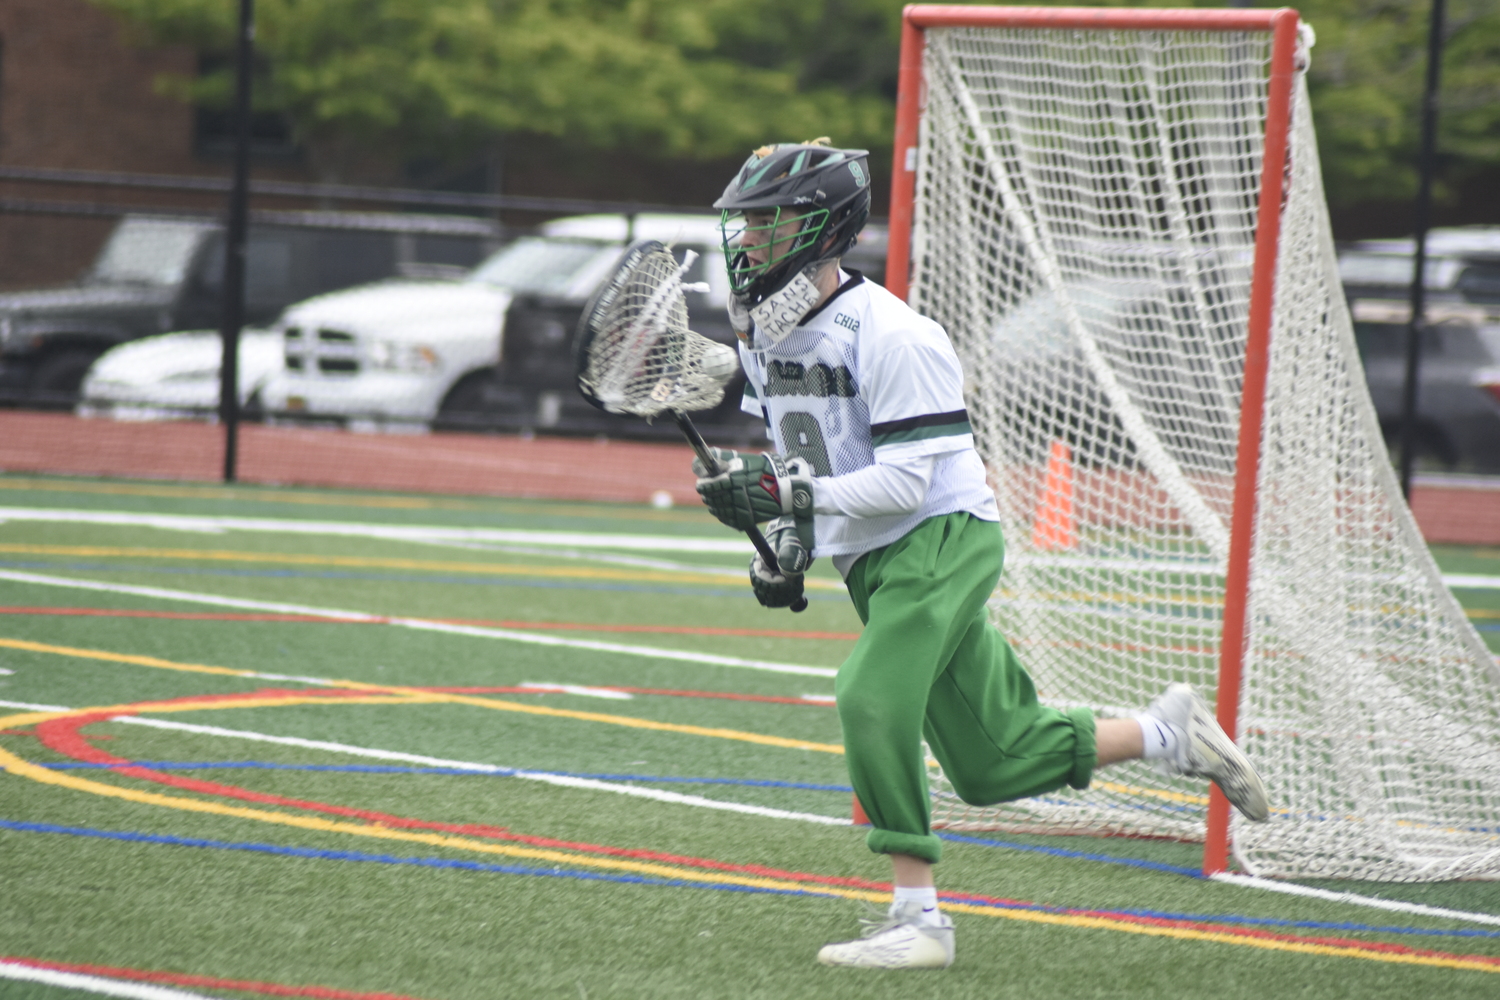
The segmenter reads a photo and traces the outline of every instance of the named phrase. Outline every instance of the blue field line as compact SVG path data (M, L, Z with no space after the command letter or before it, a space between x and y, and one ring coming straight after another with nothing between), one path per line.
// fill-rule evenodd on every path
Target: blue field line
M213 762L134 761L127 765L75 762L57 762L40 765L55 770L88 769L109 769L126 765L161 770L230 769L250 769L383 774L422 774L429 775L506 777L519 772L601 780L664 783L735 785L785 789L853 793L852 786L751 779L674 777L621 774L606 774L511 768L483 769L402 767L387 765L331 765L285 764L259 761ZM940 838L960 843L1009 849L1141 868L1202 878L1201 870L1139 859L963 836L958 834L935 831Z
M291 764L257 761L201 762L159 761L132 761L127 764L111 764L80 762L56 762L39 765L54 770L87 769L109 769L126 766L166 770L246 769L383 774L508 777L518 772L585 779L670 784L736 785L741 786L852 793L852 786L795 782L772 780L590 773L509 768L481 769L427 767L423 768L380 765L329 765Z
M749 588L725 589L657 586L616 583L590 583L540 580L524 577L513 579L482 577L386 574L337 571L263 570L154 566L125 563L101 564L0 560L0 567L16 569L170 575L347 580L366 582L431 583L455 585L624 592L686 596L705 596L743 598L750 597ZM813 601L848 600L844 594L819 594L810 592L804 596Z
M719 883L710 883L632 875L499 864L440 858L427 858L295 847L251 842L226 842L204 839L25 822L0 819L0 828L24 832L49 833L130 842L251 852L311 859L349 861L577 879L679 887L715 889L763 894L821 896L827 895L804 891Z
M634 884L775 895L838 898L816 891L673 879L646 876L499 864L440 858L402 856L286 846L251 842L227 842L204 839L0 819L0 828L22 832L49 833L126 842L239 851L310 859L360 862ZM1113 916L1141 916L1159 919L1312 929L1332 929L1393 934L1491 938L1500 937L1500 931L1438 929L1287 920L1229 915L1182 914L1163 911L1101 909L1093 912ZM987 908L1068 914L1079 910L1021 902L1003 902L966 898L960 893L944 894L953 900Z

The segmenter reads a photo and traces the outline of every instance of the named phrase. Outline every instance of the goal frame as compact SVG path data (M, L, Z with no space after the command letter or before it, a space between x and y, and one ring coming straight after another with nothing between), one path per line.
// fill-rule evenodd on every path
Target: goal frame
M927 28L966 27L1266 32L1272 36L1263 153L1236 458L1219 661L1216 718L1227 733L1237 738L1242 671L1248 637L1246 626L1266 386L1295 73L1295 58L1300 16L1296 10L989 7L947 5L909 5L903 11L887 256L887 288L905 301L908 296L920 120L927 100L922 67ZM1217 786L1211 788L1202 868L1206 876L1226 871L1229 854L1229 803Z

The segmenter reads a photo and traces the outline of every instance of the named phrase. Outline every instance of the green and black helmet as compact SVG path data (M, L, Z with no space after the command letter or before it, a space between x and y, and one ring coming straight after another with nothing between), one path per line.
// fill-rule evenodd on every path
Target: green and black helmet
M868 151L832 148L825 138L799 144L790 143L762 147L753 153L713 206L722 210L721 225L724 252L734 295L745 305L754 306L781 289L810 264L837 258L850 250L868 219L870 205ZM769 248L764 260L752 260L746 249ZM752 225L746 214L757 214Z

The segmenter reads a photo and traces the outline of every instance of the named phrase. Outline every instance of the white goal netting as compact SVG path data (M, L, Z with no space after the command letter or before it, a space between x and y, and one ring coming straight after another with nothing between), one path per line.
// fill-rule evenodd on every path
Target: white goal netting
M1267 32L948 28L927 30L910 302L946 327L966 365L970 416L999 499L1009 552L993 612L1049 702L1117 715L1144 706L1171 680L1189 681L1212 700L1215 693L1271 49ZM1335 264L1305 86L1295 88L1262 446L1240 734L1269 787L1274 815L1266 825L1233 820L1235 856L1255 874L1418 880L1500 876L1500 670L1443 585L1397 489L1367 393ZM984 809L968 807L934 774L934 824L952 828L1204 838L1206 783L1165 777L1142 763L1097 772L1093 786Z

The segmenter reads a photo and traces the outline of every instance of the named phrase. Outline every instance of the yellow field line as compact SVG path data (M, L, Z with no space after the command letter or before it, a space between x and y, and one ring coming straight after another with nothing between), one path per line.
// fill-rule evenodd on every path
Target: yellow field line
M1090 787L1121 794L1151 797L1184 804L1207 805L1209 801L1208 796L1187 794L1164 789L1156 789L1094 779Z
M427 560L400 558L253 552L240 551L133 547L0 544L0 552L26 554L113 558L137 558L373 568L549 577L666 582L722 582L723 577L700 574L579 567L554 567L447 560Z
M286 502L322 505L355 506L409 509L427 509L438 505L432 501L422 498L337 495L319 496L272 490L254 491L206 487L140 486L124 484L77 483L0 477L0 489L110 495L143 496L196 499L221 499ZM479 509L474 504L455 509Z
M771 888L802 888L802 883L737 876L629 860L583 855L563 851L481 841L465 837L397 829L377 824L366 825L165 795L101 783L40 767L0 748L0 764L7 772L43 783L141 804L250 820L314 831L424 844L429 846L564 864L625 871L659 877L719 882ZM882 898L882 894L869 892L870 899ZM227 704L212 707L233 707Z
M374 557L141 547L39 545L14 543L0 545L0 553L109 558L136 558L364 568L398 569L431 572L451 572L548 578L604 580L631 582L706 583L723 584L727 577L723 574L582 567L547 567L534 565ZM842 590L843 584L830 580L808 579L806 585L817 589Z
M1328 957L1345 957L1381 962L1442 967L1500 974L1500 966L1457 957L1430 956L1376 951L1350 947L1271 939L1251 938L1220 932L1136 924L1099 917L1026 911L1011 911L944 901L943 910L1079 928L1103 929L1148 936L1215 942L1267 950L1300 953Z
M0 647L27 651L117 662L176 671L252 678L258 676L254 671L199 664L182 663L146 656L47 644L18 639L0 638Z
M321 832L423 844L434 847L590 868L612 870L684 881L724 883L749 887L775 889L879 903L889 899L888 893L783 880L749 877L652 863L479 841L468 838L356 824L165 795L105 784L42 768L0 748L0 767L12 774L42 783L136 803L249 820ZM1500 967L1468 959L1372 951L1358 948L1258 938L1195 929L1142 925L1100 917L993 908L959 903L945 903L950 911L1028 922L1085 929L1110 930L1147 936L1206 941L1269 950L1496 973ZM228 704L198 703L195 708L232 707ZM14 717L0 720L0 727L16 723Z
M539 716L595 722L639 729L709 737L784 748L843 754L845 750L840 745L787 738L722 728L693 726L611 714L561 709L548 706L524 704L497 698L428 691L404 686L369 684L350 680L317 678L331 686L401 696L407 700L419 702L463 704L489 709ZM261 676L257 672L197 664L177 663L152 657L52 645L23 640L0 638L0 647L43 653L131 664L177 671L255 678Z

